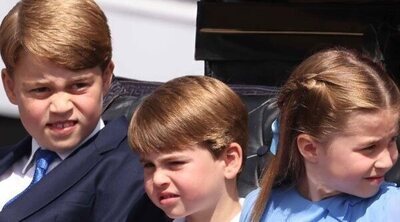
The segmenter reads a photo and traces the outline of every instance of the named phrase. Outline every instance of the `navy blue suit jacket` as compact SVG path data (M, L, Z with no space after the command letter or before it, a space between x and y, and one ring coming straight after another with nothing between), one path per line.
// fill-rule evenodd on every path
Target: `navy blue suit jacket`
M97 222L104 221L111 222L130 221L163 221L167 220L162 211L154 206L145 195L143 187L143 173L138 156L129 149L126 136L128 124L127 120L123 117L110 122L96 135L76 150L41 180L0 212L0 222L29 221L38 221L42 222L53 221L93 221ZM0 148L0 175L16 161L31 152L31 138L29 137L14 146Z

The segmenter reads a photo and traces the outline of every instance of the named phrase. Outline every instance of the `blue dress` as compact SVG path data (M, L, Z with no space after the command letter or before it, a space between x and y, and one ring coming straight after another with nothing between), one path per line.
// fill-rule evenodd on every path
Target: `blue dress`
M339 221L351 222L355 221L359 222L368 221L386 221L384 222L400 221L400 188L393 183L383 183L377 194L369 198L362 198L346 194L341 194L315 202L309 200L302 197L295 188L279 188L272 191L270 199L260 221L263 222L270 221L274 222L285 221L307 222L324 221L324 222ZM247 195L242 211L240 222L246 222L250 221L252 209L259 192L259 188Z

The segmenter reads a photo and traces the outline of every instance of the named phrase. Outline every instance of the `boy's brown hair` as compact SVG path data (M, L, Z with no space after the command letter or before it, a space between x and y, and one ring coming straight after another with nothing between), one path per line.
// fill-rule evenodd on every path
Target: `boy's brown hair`
M227 85L216 79L204 76L187 76L177 78L167 82L158 88L141 103L133 115L128 132L128 138L132 149L140 153L145 154L154 152L159 153L166 153L185 149L196 144L209 150L216 159L223 151L230 144L234 142L238 143L242 147L243 156L246 152L247 140L248 136L247 127L247 113L246 108L238 95L230 89Z
M96 3L92 0L20 0L3 20L0 29L0 45L1 55L8 72L13 76L13 71L20 57L22 51L29 52L36 56L47 59L52 62L70 70L79 70L99 66L103 71L110 61L112 56L112 50L110 32L106 17L103 12Z

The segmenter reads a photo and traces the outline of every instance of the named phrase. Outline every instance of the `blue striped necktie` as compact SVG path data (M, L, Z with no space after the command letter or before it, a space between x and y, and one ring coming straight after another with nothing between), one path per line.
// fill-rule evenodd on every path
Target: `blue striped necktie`
M47 150L39 149L38 149L35 154L35 170L32 181L31 182L27 188L7 202L4 207L10 204L14 201L21 195L28 190L45 176L49 166L58 156L55 152Z

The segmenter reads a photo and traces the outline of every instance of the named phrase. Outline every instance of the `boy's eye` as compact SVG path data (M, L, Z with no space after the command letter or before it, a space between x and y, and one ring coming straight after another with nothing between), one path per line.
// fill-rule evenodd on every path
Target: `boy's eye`
M143 167L146 168L150 168L154 167L154 164L150 162L146 162L142 163Z
M85 88L89 85L85 82L81 82L77 83L74 83L71 88L74 90L80 90Z
M29 93L32 97L40 99L43 99L50 95L51 91L51 89L47 87L36 87L38 88L33 88L29 90Z
M178 169L182 167L186 164L186 161L170 161L169 163L168 161L168 166L173 169Z
M48 92L51 90L49 88L45 87L37 87L39 88L34 88L30 90L31 92L36 93L43 93Z
M183 161L173 161L169 163L172 165L180 165L186 163Z

